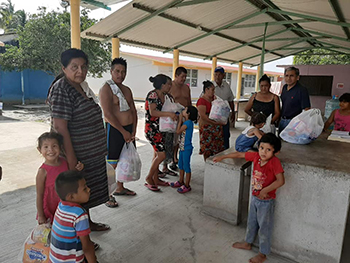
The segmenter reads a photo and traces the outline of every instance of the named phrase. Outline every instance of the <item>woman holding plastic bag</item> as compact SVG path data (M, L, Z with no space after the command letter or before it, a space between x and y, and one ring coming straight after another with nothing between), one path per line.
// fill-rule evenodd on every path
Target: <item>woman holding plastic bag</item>
M153 147L154 151L154 156L150 170L147 176L145 185L149 190L154 191L159 191L158 186L168 186L168 183L159 179L158 174L158 165L166 158L165 151L164 140L163 135L160 131L159 126L159 121L160 117L170 117L173 121L177 120L178 116L173 112L163 112L162 108L165 101L165 97L168 93L171 87L172 83L171 78L163 74L158 74L157 76L148 78L152 82L155 89L151 91L147 94L145 105L146 114L145 115L145 135L147 139Z
M209 157L218 153L224 150L223 126L225 123L218 122L210 119L209 116L214 98L215 88L212 82L208 81L203 81L203 94L201 98L197 101L197 105L198 111L200 117L199 122L200 146L200 150L199 154L202 154L205 160Z
M311 110L304 111L292 119L285 129L281 132L280 137L285 141L295 144L309 144L319 136L322 132L324 125L322 115L320 109L309 109Z

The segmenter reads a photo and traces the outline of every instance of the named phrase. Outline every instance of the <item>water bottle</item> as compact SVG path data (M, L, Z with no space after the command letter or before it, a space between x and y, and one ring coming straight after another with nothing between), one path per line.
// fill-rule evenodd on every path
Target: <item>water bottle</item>
M338 109L340 108L339 104L339 100L338 95L334 95L332 99L326 101L325 111L325 115L324 115L327 120L331 114L334 111L332 110Z

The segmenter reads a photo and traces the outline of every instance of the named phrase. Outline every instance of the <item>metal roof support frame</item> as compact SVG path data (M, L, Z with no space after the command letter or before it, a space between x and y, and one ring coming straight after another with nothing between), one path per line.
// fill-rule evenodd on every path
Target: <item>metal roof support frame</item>
M266 33L268 25L268 23L265 23L265 27L263 37L263 41L261 57L259 73L259 76L262 76L264 71L264 67L265 51L265 41ZM257 87L256 88L257 90Z
M329 2L331 5L333 10L337 17L340 22L345 22L345 19L342 12L338 2L338 0L329 0ZM348 39L350 39L350 33L348 28L343 26L342 27L342 28L344 32Z
M208 36L212 35L229 27L233 25L238 24L242 22L250 19L261 14L266 12L265 8L264 10L259 11L251 14L235 21L218 28L219 29L213 30L205 34L194 38L184 42L177 45L176 44L176 48L178 48L189 44ZM173 48L163 51L163 53L171 52L170 51L174 49Z
M307 33L314 34L326 37L331 38L342 41L349 42L349 40L348 39L336 36L321 32L310 30L303 29L297 28L291 29L294 31L309 32Z
M191 0L184 2L180 3L175 6L174 7L174 8L186 6L199 4L203 4L205 3L219 1L217 0Z
M269 26L278 25L282 25L300 23L313 22L316 20L308 19L297 19L295 20L279 21L271 22L267 22ZM256 27L260 27L264 26L264 23L254 23L252 24L238 25L232 26L229 28L227 29L234 29L247 28Z

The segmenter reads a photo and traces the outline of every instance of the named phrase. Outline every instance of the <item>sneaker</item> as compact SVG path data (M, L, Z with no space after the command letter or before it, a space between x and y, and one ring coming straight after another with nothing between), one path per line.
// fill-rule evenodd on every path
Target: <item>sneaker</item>
M183 185L176 190L180 193L185 193L191 191L191 187L189 187L191 186L187 187L184 185Z

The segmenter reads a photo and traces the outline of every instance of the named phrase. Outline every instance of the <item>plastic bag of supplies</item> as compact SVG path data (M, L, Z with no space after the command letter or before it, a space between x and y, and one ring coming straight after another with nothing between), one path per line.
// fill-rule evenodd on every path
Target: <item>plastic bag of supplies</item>
M141 160L139 156L133 143L129 143L125 143L122 150L115 173L116 175L116 180L120 182L125 182L136 181L140 179L141 171Z
M220 97L216 97L216 98L213 102L212 100L211 112L210 110L209 118L215 121L225 124L227 123L230 113L231 109L228 102L221 99Z
M50 244L51 228L51 224L48 223L46 224L37 225L32 231L26 240L19 256L22 262L27 263L36 263L38 262L43 263L49 263Z
M159 126L160 131L162 132L166 132L175 133L177 128L177 121L174 121L172 118L168 117L160 117ZM165 96L165 101L163 105L162 110L164 112L171 112L175 113L177 112L181 112L184 108L181 104L173 102L169 97L170 96Z
M292 119L291 121L281 133L280 136L284 141L295 144L306 144L310 143L318 137L322 132L324 125L321 112L319 109L309 109L311 110L304 111Z

